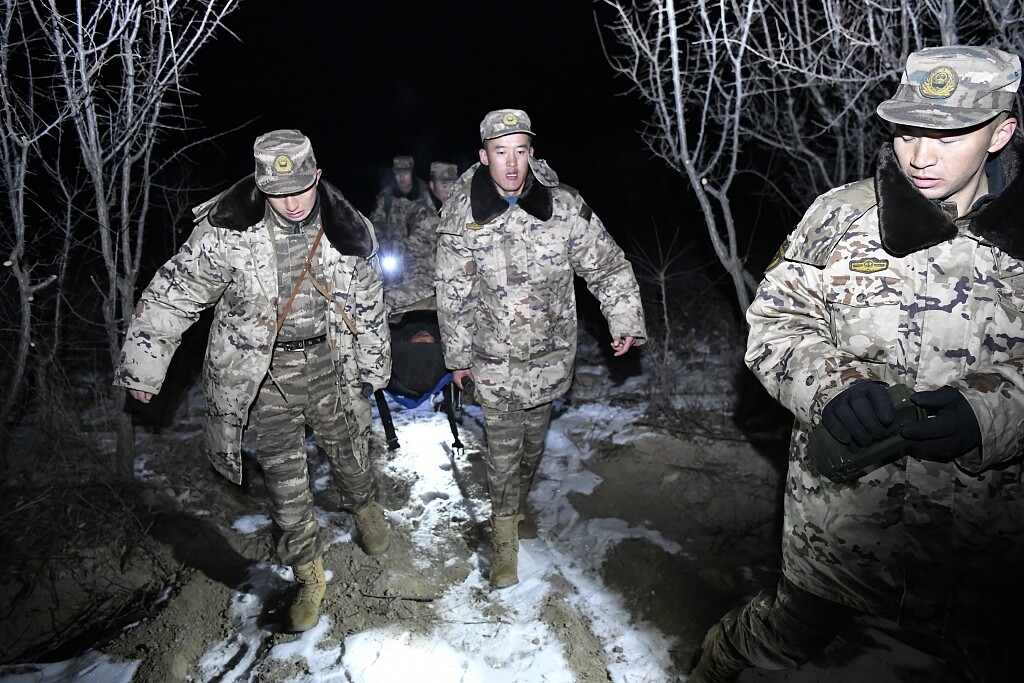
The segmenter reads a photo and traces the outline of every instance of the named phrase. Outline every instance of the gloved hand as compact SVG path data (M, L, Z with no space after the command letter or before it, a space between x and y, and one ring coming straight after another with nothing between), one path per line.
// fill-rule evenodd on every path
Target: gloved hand
M910 398L914 403L928 412L929 417L909 422L901 427L901 436L916 443L914 447L929 454L937 461L948 462L981 444L980 426L972 408L965 397L956 388L945 386L936 390L917 392Z
M885 437L887 433L886 426L892 424L895 418L895 409L885 384L873 381L861 381L846 389L826 404L822 414L822 422L827 430L836 440L845 445L849 445L852 440L858 447L863 447Z
M374 390L371 384L367 382L363 382L361 386L361 393L364 398L368 399L374 394Z

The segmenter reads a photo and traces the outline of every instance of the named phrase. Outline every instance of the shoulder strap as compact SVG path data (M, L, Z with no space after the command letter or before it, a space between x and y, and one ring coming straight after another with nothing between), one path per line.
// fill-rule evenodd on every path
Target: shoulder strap
M316 251L319 245L324 232L322 226L315 237L310 253L309 253L294 287L279 316L277 323L277 331L280 332L289 311L295 299L305 277L309 271Z

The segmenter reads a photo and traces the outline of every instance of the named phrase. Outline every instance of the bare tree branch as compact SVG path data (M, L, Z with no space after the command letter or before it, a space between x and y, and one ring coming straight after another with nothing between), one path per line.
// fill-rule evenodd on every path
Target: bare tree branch
M824 190L872 174L876 151L888 131L874 113L876 105L892 93L909 52L934 44L987 43L1015 52L1024 38L1024 4L1010 0L983 0L980 4L945 0L822 0L813 3L797 0L595 0L611 17L603 20L594 12L607 62L631 92L650 107L651 116L640 132L649 149L679 174L697 200L706 234L720 263L731 278L740 310L746 308L757 279L746 270L746 254L740 249L734 204L745 201L734 181L747 172L766 179L763 190L782 206L803 207Z
M56 0L0 0L0 93L3 101L0 149L0 193L15 230L7 250L10 273L21 303L17 313L18 349L11 359L15 384L0 408L0 419L5 420L18 396L36 330L32 297L41 288L67 277L70 255L96 254L105 274L99 294L99 321L104 331L106 355L112 365L118 357L126 319L133 307L146 233L161 172L170 167L167 159L157 163L159 145L189 129L184 100L190 93L182 81L197 54L241 0L103 0L69 3ZM132 476L131 420L121 414L124 392L116 392L119 466L121 475ZM63 291L51 299L55 340L64 314ZM27 246L36 242L58 249L35 249L30 258ZM75 159L81 170L62 163L67 159ZM26 201L29 196L38 197L38 209Z

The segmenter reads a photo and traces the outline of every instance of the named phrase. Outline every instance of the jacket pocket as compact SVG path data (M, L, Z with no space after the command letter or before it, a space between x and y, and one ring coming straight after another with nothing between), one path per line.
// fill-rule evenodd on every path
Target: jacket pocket
M978 334L984 341L983 356L987 362L994 363L1004 362L1024 356L1024 275L1001 275L994 283L995 290L994 297L989 292L989 299L995 299L995 303L983 318L980 314L977 319L986 321L984 332Z
M1021 274L1001 275L996 283L997 291L1000 302L1007 308L1014 311L1020 312L1024 311L1024 273Z
M887 362L887 357L894 348L898 336L902 297L899 278L890 276L838 275L832 277L826 295L826 302L830 315L830 330L833 341L838 348L867 361L876 362Z

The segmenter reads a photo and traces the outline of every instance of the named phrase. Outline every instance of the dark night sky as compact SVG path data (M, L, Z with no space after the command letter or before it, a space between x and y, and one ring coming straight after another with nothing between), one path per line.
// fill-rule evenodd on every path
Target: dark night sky
M682 183L645 149L637 134L648 111L634 95L620 95L629 85L614 76L602 52L593 12L601 7L590 0L523 0L499 3L479 0L398 1L294 0L246 0L227 22L239 39L223 33L200 54L189 83L200 95L193 113L206 135L255 121L191 155L204 180L219 189L251 170L251 142L260 133L279 127L298 127L311 138L325 177L339 187L366 213L394 154L409 153L417 158L417 174L426 178L430 160L454 160L463 169L476 160L479 122L488 110L506 107L524 108L534 121L536 155L547 159L563 180L579 190L626 249L631 237L651 232L653 220L679 223Z

